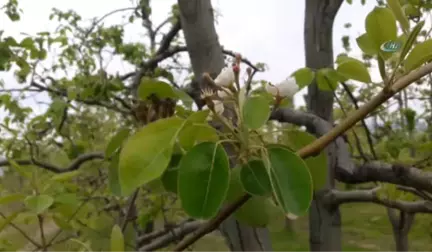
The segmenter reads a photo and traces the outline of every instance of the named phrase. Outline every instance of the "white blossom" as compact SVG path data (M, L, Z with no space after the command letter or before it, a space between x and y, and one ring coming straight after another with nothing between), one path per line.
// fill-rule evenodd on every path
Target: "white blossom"
M296 82L295 78L290 77L276 85L267 84L265 88L267 92L273 95L273 96L286 97L292 97L299 89L299 87Z
M222 99L225 99L231 97L233 95L231 91L229 89L223 88L223 90L218 90L217 93L218 97Z
M235 75L233 70L232 67L226 67L224 68L223 68L218 76L214 80L215 84L222 87L228 87L232 85L232 84L235 80Z
M213 100L214 108L215 112L221 116L224 111L224 105L222 101L217 100ZM211 110L207 117L207 121L212 121L214 116L212 111ZM202 108L204 109L208 109L208 106L206 105Z
M218 100L215 100L213 101L214 105L214 109L217 114L221 115L224 111L224 106L223 102Z

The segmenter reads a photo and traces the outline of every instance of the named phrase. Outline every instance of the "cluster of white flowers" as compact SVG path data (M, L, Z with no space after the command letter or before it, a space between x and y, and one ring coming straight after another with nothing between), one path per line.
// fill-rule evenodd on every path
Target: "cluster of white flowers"
M231 91L229 89L235 81L235 73L233 67L224 67L219 74L214 80L215 84L223 90L217 91L217 96L222 100L213 100L214 105L214 109L216 113L221 114L224 112L223 100L227 98L232 95ZM294 77L290 77L285 80L275 85L268 83L265 88L266 92L278 98L292 97L299 91L299 87ZM209 119L212 117L209 115Z
M295 78L290 77L285 80L275 85L269 84L266 85L266 91L274 96L283 97L291 97L299 91L299 87L296 82ZM217 86L222 87L230 87L234 83L235 79L235 75L234 71L232 67L224 67L214 81Z

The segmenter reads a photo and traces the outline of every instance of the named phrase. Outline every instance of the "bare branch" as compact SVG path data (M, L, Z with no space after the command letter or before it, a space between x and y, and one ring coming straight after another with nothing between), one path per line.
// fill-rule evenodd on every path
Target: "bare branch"
M51 164L40 161L34 160L17 160L15 161L17 164L26 166L27 165L34 165L52 172L57 173L61 173L70 172L78 169L86 162L97 159L104 159L104 157L103 153L97 152L93 153L88 153L81 155L72 161L68 167L64 168L59 167ZM0 160L0 167L6 166L10 166L11 165L9 161L7 160Z
M432 213L432 202L426 201L420 201L412 202L397 200L392 200L378 197L377 193L380 188L379 187L369 190L361 190L345 191L331 190L324 198L327 203L339 205L342 204L349 203L372 202L378 204L391 208L395 208L407 213Z
M168 230L166 234L161 237L160 237L151 243L140 248L139 251L153 251L167 246L172 242L176 240L182 239L185 236L195 231L199 228L202 227L204 222L200 221L191 221L193 222L188 222L180 226L170 230Z

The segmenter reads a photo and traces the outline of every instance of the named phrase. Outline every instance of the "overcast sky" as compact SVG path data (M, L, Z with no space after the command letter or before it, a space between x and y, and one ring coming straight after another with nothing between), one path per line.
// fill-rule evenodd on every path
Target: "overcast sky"
M239 52L253 62L265 62L269 67L269 71L258 75L257 78L264 79L274 82L284 79L297 69L304 66L303 26L304 20L304 1L298 0L212 0L214 6L220 16L218 17L217 30L221 44L227 49ZM113 10L133 6L129 0L108 1L104 0L76 0L72 1L60 0L19 0L19 4L24 12L20 22L11 22L4 14L0 14L0 30L5 30L6 35L12 35L22 39L21 33L35 34L41 31L52 31L57 27L57 23L48 19L53 7L63 10L72 9L79 13L85 19L101 16ZM372 10L375 5L375 1L368 1L365 6L361 5L359 0L355 0L353 5L343 4L337 16L334 26L334 47L335 55L342 52L341 39L342 35L351 35L352 56L360 58L361 54L355 42L355 38L364 32L364 20L368 12ZM175 0L152 0L153 14L154 25L162 22L165 18ZM126 28L125 39L129 41L145 41L145 31L137 21L136 25L131 25ZM114 60L110 64L108 69L122 73L132 70L119 60ZM4 80L8 87L18 87L12 73L0 73L0 79ZM104 23L109 24L121 23L124 13L112 16ZM301 95L296 95L296 104L304 103ZM352 26L349 30L343 27L348 21ZM34 101L25 101L35 108Z

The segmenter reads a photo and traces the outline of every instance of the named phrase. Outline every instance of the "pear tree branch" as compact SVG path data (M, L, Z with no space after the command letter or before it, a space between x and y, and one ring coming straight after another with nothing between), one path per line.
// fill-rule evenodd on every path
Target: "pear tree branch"
M316 140L312 143L300 149L297 153L301 158L305 158L319 154L322 150L339 136L344 133L383 103L392 97L392 96L422 77L432 72L432 63L428 63L417 70L411 72L395 81L389 88L382 91L370 101L351 114L337 126L333 128L327 133ZM223 210L214 218L205 225L198 229L196 233L180 242L172 251L182 251L206 234L214 230L229 216L246 202L251 196L246 194L242 196Z

